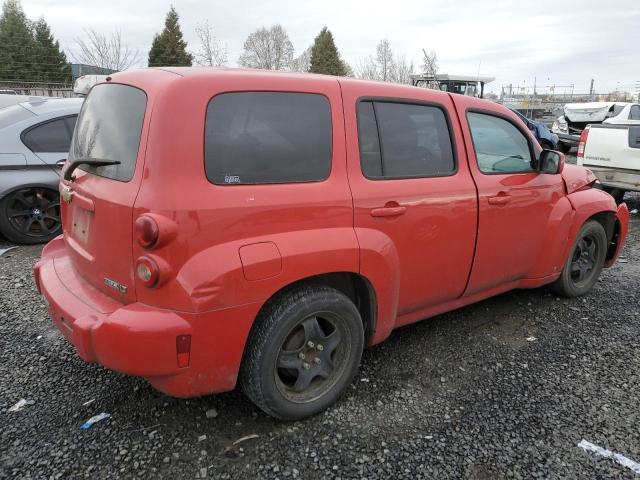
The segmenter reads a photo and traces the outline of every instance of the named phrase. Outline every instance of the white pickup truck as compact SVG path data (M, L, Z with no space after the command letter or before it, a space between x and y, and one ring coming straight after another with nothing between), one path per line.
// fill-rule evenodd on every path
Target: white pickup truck
M580 137L577 155L577 163L590 169L596 176L602 188L613 196L617 203L621 203L627 190L640 192L640 104L629 104L616 116L608 119L602 124L587 125Z

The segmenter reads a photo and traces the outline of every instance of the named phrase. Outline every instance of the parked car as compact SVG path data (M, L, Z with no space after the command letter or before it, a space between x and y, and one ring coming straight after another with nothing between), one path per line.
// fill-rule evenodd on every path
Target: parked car
M628 104L620 114L607 120L601 124L588 125L581 135L577 155L577 163L589 168L597 177L602 188L613 196L617 203L622 203L625 195L628 191L640 192L640 104Z
M588 103L572 103L564 105L564 115L560 116L552 125L552 131L559 136L559 145L561 150L565 153L578 146L580 134L588 124L598 124L603 123L606 119L618 115L625 107L628 103L614 102L590 102Z
M0 109L0 232L10 241L23 244L31 244L49 241L61 233L60 206L58 189L60 168L66 159L76 119L82 103L82 99L43 99L39 98Z
M559 139L558 135L552 132L544 123L528 118L515 109L507 107L512 111L523 121L529 130L531 130L534 135L543 149L557 150L559 146Z
M156 389L181 398L232 390L238 381L252 402L274 417L289 419L305 417L327 408L346 390L357 370L364 346L382 342L393 329L516 288L532 288L550 284L560 295L575 296L589 293L604 267L613 265L628 233L628 212L603 191L591 188L596 178L585 168L564 164L563 154L543 149L514 113L490 101L426 89L346 78L263 71L171 68L121 72L91 90L82 107L61 182L63 234L46 245L34 270L37 287L47 301L52 319L83 359L123 373L145 377Z

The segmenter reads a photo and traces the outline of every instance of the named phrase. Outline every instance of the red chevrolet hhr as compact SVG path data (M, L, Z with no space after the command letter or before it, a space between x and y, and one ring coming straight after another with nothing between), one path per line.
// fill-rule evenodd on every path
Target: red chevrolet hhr
M510 110L488 101L421 88L316 75L224 69L166 68L118 73L92 89L81 109L61 184L63 234L48 244L35 268L36 284L48 302L52 319L84 360L148 380L154 387L172 396L187 397L231 390L238 381L249 398L268 414L285 419L299 418L324 410L344 392L357 370L364 346L379 343L395 328L513 289L550 285L557 293L572 297L589 292L603 268L613 265L624 242L628 225L628 209L594 186L595 178L587 169L566 164L561 153L541 149L525 125Z

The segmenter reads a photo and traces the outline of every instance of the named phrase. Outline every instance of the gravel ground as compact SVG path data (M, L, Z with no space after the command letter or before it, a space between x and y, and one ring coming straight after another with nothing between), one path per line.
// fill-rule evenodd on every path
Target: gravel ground
M638 305L640 282L640 215L635 214L622 261L604 273L590 296L572 300L556 298L545 289L512 292L396 331L387 342L365 351L359 376L342 400L327 412L302 422L282 423L266 417L237 392L189 400L171 399L153 390L143 381L83 363L53 326L30 276L41 247L21 247L0 257L0 478L439 478L634 478L632 471L612 461L585 452L576 445L584 439L640 462L640 313ZM109 412L111 417L84 431L79 428L86 419L101 412ZM22 398L31 401L19 412L7 410ZM630 208L640 208L640 196L629 198Z

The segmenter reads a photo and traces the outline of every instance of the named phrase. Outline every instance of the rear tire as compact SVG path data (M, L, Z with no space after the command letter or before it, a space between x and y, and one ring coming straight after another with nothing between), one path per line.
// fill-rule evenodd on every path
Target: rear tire
M622 203L623 203L625 194L626 194L626 191L616 188L605 187L603 190L610 194L618 205Z
M278 295L267 304L257 319L249 338L240 372L240 383L248 398L266 413L280 419L295 420L319 413L334 403L344 392L356 374L361 358L364 342L363 324L358 310L351 300L342 293L330 287L310 285L287 290Z
M60 198L58 192L45 188L25 188L10 193L0 201L0 231L9 241L19 244L28 244L47 243L62 232L60 217Z
M567 297L574 297L583 295L589 292L597 281L604 265L607 248L607 236L603 227L598 221L588 220L583 226L579 232L570 254L559 278L550 287L556 294Z

